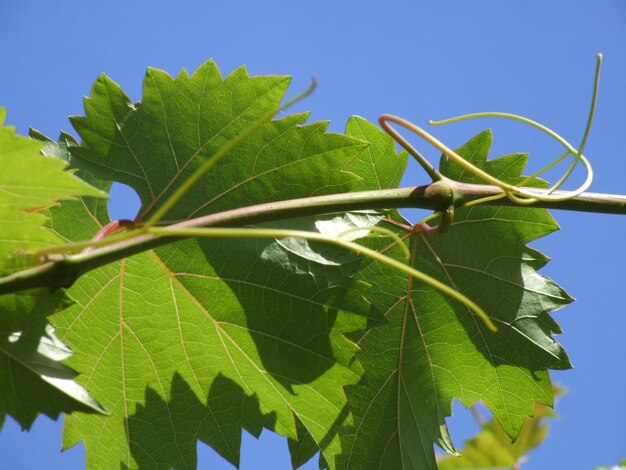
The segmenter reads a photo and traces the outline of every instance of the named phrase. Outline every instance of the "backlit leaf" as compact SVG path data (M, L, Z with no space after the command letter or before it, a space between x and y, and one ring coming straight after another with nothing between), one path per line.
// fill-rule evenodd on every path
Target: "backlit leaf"
M102 406L74 381L76 372L63 364L73 353L57 337L52 326L47 323L47 316L69 305L71 301L62 291L40 288L0 296L0 425L8 412L24 429L29 429L39 412L55 418L62 412L82 411L104 413ZM33 259L19 252L32 251L63 242L54 233L43 226L46 221L44 210L60 200L82 195L98 197L104 195L65 170L65 162L43 156L40 152L43 144L29 138L17 135L12 127L3 126L5 111L0 108L0 160L3 169L0 175L0 274L8 274L20 267L33 263Z
M344 386L358 382L363 371L354 359L356 348L343 334L361 329L378 316L364 297L367 285L346 276L286 270L268 250L274 241L241 239L192 239L151 250L83 275L69 291L78 303L54 317L63 339L80 352L70 363L85 374L84 384L94 391L111 413L109 417L71 416L66 421L63 444L68 447L84 439L89 468L109 468L121 465L195 468L197 439L209 444L229 461L238 463L241 427L258 436L263 426L295 439L297 419L329 456L341 451L336 428L349 418ZM101 178L125 182L136 189L143 203L139 217L145 219L157 209L199 165L258 118L276 108L289 82L285 77L248 77L244 69L238 69L223 81L215 65L210 61L189 77L184 71L175 79L158 70L148 70L141 103L131 103L119 87L105 76L98 79L85 103L86 116L72 119L84 142L73 154L73 161ZM361 140L326 132L326 123L303 124L307 116L301 113L270 122L236 148L176 205L165 219L173 221L268 201L348 191L358 184L361 177L343 168L367 147ZM53 213L53 226L69 240L88 239L109 221L105 214L94 213L87 198L81 203L69 203ZM55 221L70 218L86 221L79 232ZM288 256L303 257L283 250Z

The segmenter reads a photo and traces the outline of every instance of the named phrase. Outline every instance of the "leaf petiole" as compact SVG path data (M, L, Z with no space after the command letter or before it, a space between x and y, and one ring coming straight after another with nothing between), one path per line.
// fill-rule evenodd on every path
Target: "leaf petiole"
M139 236L144 233L142 230L132 229L124 232L120 231L111 234L103 238L96 239L96 236L93 239L76 242L68 243L60 245L56 245L41 249L33 254L36 259L45 261L47 256L53 254L65 254L81 250L85 250L86 253L88 248L92 248L88 251L93 251L93 249L110 245Z
M384 130L398 143L413 156L431 178L433 182L439 181L444 179L437 169L416 149L400 134L387 122L392 122L397 124L419 134L419 128L411 122L401 117L389 114L384 114L379 117L379 123Z

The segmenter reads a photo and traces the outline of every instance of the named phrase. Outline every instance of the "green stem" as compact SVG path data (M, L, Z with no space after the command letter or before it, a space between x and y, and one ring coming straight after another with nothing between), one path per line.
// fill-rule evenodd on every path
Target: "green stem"
M414 157L430 177L433 182L440 181L444 179L437 169L431 165L429 161L387 122L393 122L414 132L419 133L419 128L411 122L403 118L389 114L384 114L379 117L379 123L384 130L397 142Z
M228 226L243 226L263 222L311 215L369 209L398 208L417 208L440 210L449 206L451 200L434 184L425 186L346 193L274 202L234 209L189 220L170 226L176 228ZM91 270L144 251L175 241L174 237L162 237L137 230L113 236L95 243L91 239L84 242L78 249L88 246L100 246L91 252L73 255L59 254L48 254L44 263L0 278L0 294L4 294L37 287L61 288L69 286L79 276ZM626 196L605 194L585 193L566 201L539 201L534 207L626 215ZM503 192L499 187L451 182L455 195L455 203L462 204L487 197L502 196ZM484 202L488 205L513 206L517 204L507 199ZM534 188L525 188L539 195L545 190ZM54 247L59 249L78 246L71 244ZM557 190L555 194L566 193Z
M137 229L132 229L125 232L114 233L108 236L100 238L68 243L49 247L37 251L33 256L37 259L46 259L49 255L56 254L68 253L86 249L102 247L110 245L139 236L145 230Z

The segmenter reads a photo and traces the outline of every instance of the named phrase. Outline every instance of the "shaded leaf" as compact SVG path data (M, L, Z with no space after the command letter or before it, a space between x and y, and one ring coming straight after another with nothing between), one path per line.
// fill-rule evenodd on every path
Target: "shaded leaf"
M294 229L305 230L320 233L327 236L340 238L349 241L357 240L371 234L370 228L377 224L384 217L383 213L375 211L356 211L339 214L324 215L304 220L299 225L298 220L290 220L288 226L285 221L281 223L267 224L272 227L290 227ZM343 250L338 250L334 252L320 243L315 248L311 248L311 243L307 240L291 238L277 240L278 245L287 251L318 264L334 266L342 265L355 260L357 256L353 253L347 253Z
M491 409L509 436L516 437L527 416L532 415L536 403L551 406L553 398L547 368L570 368L569 360L561 347L550 335L561 331L547 313L570 302L571 298L551 280L536 273L549 259L524 244L558 229L546 210L540 209L475 206L457 210L455 221L449 232L434 237L407 233L403 229L387 224L401 235L406 235L412 251L411 265L458 290L479 304L499 327L498 333L493 334L467 309L428 286L384 266L372 264L356 276L372 285L370 297L388 320L388 325L368 331L357 340L361 350L358 356L366 371L362 384L348 389L355 425L345 427L342 438L343 451L339 461L339 468L371 468L436 469L433 441L452 454L455 450L444 419L450 415L452 399L457 398L467 407L480 400ZM459 154L491 174L511 183L519 183L526 160L526 155L510 155L487 161L492 133L484 131L458 150ZM444 175L460 181L476 181L452 162L442 159L441 170ZM402 252L392 245L379 243L378 249L401 260ZM397 223L408 224L403 218L396 216Z
M348 121L346 127L346 134L363 140L370 144L365 150L347 164L345 169L360 176L361 180L355 188L357 190L384 189L398 186L407 164L408 154L404 151L396 153L393 139L373 124L358 116L353 116ZM297 440L290 439L289 444L292 464L295 469L302 465L312 458L319 448L304 427L299 425ZM328 466L325 460L320 456L320 467L324 468ZM397 214L396 210L388 212L388 214ZM367 326L375 326L381 324L377 322ZM350 253L342 256L352 256ZM315 249L320 248L316 244ZM331 460L332 465L336 463Z
M355 272L361 265L362 258L355 253L330 244L295 238L285 238L276 240L266 246L261 254L262 259L278 264L287 271L318 277L320 281L326 279L330 282L339 282ZM368 229L377 224L384 216L384 211L355 211L346 213L322 215L314 217L302 217L262 224L261 226L267 228L300 230L319 233L333 237L340 237L351 242L369 235L377 235Z
M75 371L64 365L65 360L72 356L72 352L56 335L53 328L47 323L47 316L69 304L68 300L62 295L48 293L44 288L0 296L0 424L8 412L25 429L29 429L39 413L43 413L55 420L61 412L69 413L75 411L105 413L103 407L89 395L87 391L74 380L77 375Z

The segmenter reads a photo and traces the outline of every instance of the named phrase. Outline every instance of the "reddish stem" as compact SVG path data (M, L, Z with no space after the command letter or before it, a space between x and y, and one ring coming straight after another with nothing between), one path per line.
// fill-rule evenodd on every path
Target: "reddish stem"
M389 218L385 218L384 221L413 233L424 233L430 235L434 235L440 233L438 227L433 228L426 223L418 223L412 226L409 226L395 221Z
M109 222L109 223L102 227L92 239L92 241L99 241L109 236L119 232L126 231L130 229L134 229L136 225L134 221L126 219L122 219ZM95 247L89 246L81 251L81 253L88 253L95 250Z

